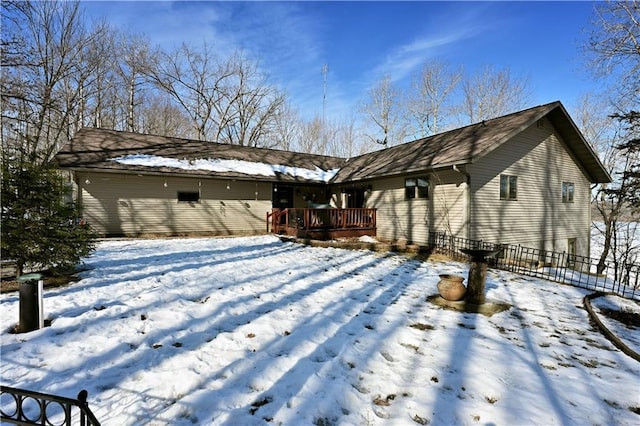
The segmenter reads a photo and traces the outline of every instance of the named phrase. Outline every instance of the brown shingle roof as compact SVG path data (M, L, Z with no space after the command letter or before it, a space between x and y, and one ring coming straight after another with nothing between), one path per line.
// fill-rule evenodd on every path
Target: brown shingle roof
M554 102L429 137L367 154L347 160L339 158L286 151L221 144L192 140L99 129L84 128L56 155L55 160L61 167L76 170L96 170L147 173L164 173L278 181L283 182L320 182L280 173L274 177L258 176L236 172L214 172L203 170L186 170L167 167L154 167L121 164L110 159L127 155L142 154L186 160L207 159L240 160L251 162L311 169L318 168L325 171L340 169L331 182L343 183L418 172L456 165L472 163L498 147L545 116L549 118L569 148L581 163L591 182L610 182L611 178L592 149L583 137L560 102Z
M253 179L293 182L304 182L315 181L286 174L279 174L275 177L257 176L234 171L220 172L213 172L205 170L187 170L169 167L154 167L123 164L112 160L116 158L131 155L146 155L169 158L190 160L205 159L236 160L273 165L281 165L313 170L317 168L327 171L341 167L345 160L339 158L286 151L224 144L152 135L91 128L84 128L77 132L72 141L64 146L58 153L54 159L61 168L69 168L75 170L92 170L147 173L165 173L222 177L246 179Z
M581 135L559 101L547 104L443 133L360 156L347 161L334 178L332 182L341 183L404 174L463 164L472 163L501 145L548 114L553 123L576 156L580 159L592 182L610 182L610 177L591 148Z

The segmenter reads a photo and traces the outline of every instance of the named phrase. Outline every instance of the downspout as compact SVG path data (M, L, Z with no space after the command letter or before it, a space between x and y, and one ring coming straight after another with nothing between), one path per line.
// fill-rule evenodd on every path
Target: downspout
M454 171L464 176L466 185L466 207L465 211L466 217L466 234L465 238L471 240L471 222L470 218L471 208L471 177L469 173L465 169L463 165L461 169L455 164L451 167Z
M591 257L591 237L593 222L593 214L591 206L593 205L593 200L592 198L593 190L597 188L598 184L596 182L592 188L590 183L588 186L588 197L589 201L588 216L588 227L589 231L587 241L587 248L586 257ZM601 184L603 189L606 189L607 184ZM595 194L598 194L597 190Z

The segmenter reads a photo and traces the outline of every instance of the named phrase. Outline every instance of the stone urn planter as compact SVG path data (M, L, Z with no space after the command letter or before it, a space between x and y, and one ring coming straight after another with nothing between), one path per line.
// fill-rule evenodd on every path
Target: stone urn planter
M463 276L452 274L439 274L440 280L437 285L438 291L441 297L446 300L451 301L458 301L462 300L465 296L466 292L466 288L464 284L463 285L464 278Z

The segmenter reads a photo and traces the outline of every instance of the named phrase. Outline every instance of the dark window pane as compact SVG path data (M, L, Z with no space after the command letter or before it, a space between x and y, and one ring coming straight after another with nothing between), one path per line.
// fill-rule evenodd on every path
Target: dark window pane
M500 200L517 200L517 176L505 175L500 175Z
M500 200L504 200L508 199L508 176L504 175L500 175Z
M517 199L517 176L510 176L509 183L509 199L513 200Z
M405 198L410 199L416 198L415 197L415 187L405 187Z
M569 202L573 202L574 198L574 184L572 183L571 182L568 186L568 200Z
M421 198L428 198L428 187L429 183L427 178L418 178L417 180L418 192L418 197Z
M178 191L178 202L195 202L199 201L199 192L194 192Z
M569 202L573 202L574 190L574 184L571 182L563 182L562 185L562 201L566 203Z
M411 199L415 198L416 194L416 190L415 190L417 183L416 179L405 179L405 198L410 199Z

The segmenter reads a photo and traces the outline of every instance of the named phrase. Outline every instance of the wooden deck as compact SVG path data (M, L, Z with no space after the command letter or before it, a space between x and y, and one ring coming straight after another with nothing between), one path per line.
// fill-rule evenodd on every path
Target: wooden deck
M315 209L311 208L291 208L287 209L273 209L267 216L267 232L305 238L324 240L338 238L369 236L376 236L376 209L358 208L350 208L346 209L330 208Z

